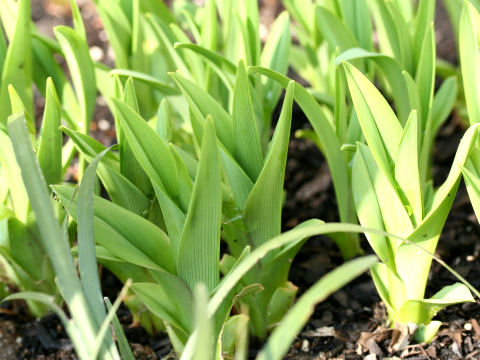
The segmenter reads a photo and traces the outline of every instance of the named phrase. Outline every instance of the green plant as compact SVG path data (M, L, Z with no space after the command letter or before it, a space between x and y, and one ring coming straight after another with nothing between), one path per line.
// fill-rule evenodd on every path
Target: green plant
M42 303L57 314L62 322L73 344L80 359L96 359L98 355L103 359L120 359L119 355L109 332L108 327L115 310L107 318L101 294L93 243L93 216L91 208L95 178L96 166L107 150L100 154L91 164L80 187L81 200L78 206L80 217L78 222L79 226L79 256L80 278L77 274L66 235L55 215L52 200L32 145L26 122L24 113L19 113L10 117L8 121L8 129L15 155L21 174L37 223L41 245L48 255L55 273L59 290L70 311L72 317L70 321L52 297L46 294L37 292L25 292L12 295L3 300L24 299ZM113 308L115 309L121 304L118 300Z
M186 346L181 359L200 359L221 358L220 356L218 344L212 343L211 333L214 326L212 319L214 313L219 307L221 302L239 279L263 257L270 251L283 246L291 247L290 242L295 243L315 234L346 231L356 232L364 230L357 226L345 224L325 224L319 221L312 220L265 243L247 256L229 273L218 287L216 293L208 300L208 294L202 286L197 286L195 294L196 306L196 318L195 329ZM262 359L279 360L285 355L289 347L314 310L314 306L333 292L370 267L376 262L376 257L367 256L347 262L322 278L307 291L296 303L273 331L256 359ZM234 354L236 359L247 359L247 333L245 323L245 315L236 315L227 321L224 325L221 336L222 344L232 344L236 340L236 350Z
M11 68L4 74L6 78L2 86L2 108L1 123L6 124L6 120L11 112L11 108L5 95L10 84L17 90L26 108L28 114L33 115L32 80L41 94L46 97L46 89L47 78L51 78L57 92L61 108L61 118L72 128L87 133L96 101L95 76L95 65L90 59L83 22L76 1L70 1L75 19L74 24L76 29L71 29L61 26L57 27L55 34L58 41L41 35L30 20L30 0L4 0L0 5L0 15L7 37L10 41L11 54L10 59L5 59L5 68ZM72 142L68 142L63 150L62 163L63 173L69 167L74 155ZM55 58L55 53L64 56L71 75L73 86L69 82L67 76ZM33 118L29 117L29 129L33 134L34 130ZM18 31L13 31L15 23L18 23ZM20 34L14 39L16 33Z
M480 17L478 11L472 4L465 2L460 19L459 30L460 32L459 41L460 56L466 102L468 113L468 117L471 124L477 124L480 120L480 108L478 102L478 94L480 94L480 80L474 71L477 67L480 61L480 53L477 44L478 44ZM464 168L462 169L467 188L468 194L477 218L480 219L480 184L479 180L480 171L479 167L480 161L480 149L477 142L473 147Z
M44 118L38 139L35 138L35 128L33 114L32 75L31 66L32 58L31 53L29 24L30 20L30 2L23 1L18 4L18 12L16 18L11 19L10 40L8 48L2 33L0 36L0 142L0 181L1 185L0 206L0 281L18 288L22 291L41 291L59 298L55 283L55 275L51 264L39 241L40 234L24 184L20 180L20 170L15 157L13 144L8 135L7 118L11 112L26 111L30 136L34 140L38 158L43 174L49 183L59 183L62 178L62 144L61 133L58 129L60 122L60 108L55 88L51 79L46 82L46 103ZM39 317L48 310L43 304L28 299L27 303L32 314ZM5 29L9 24L3 22Z
M195 274L183 273L181 261L198 262L196 258L188 258L197 252L181 244L192 240L199 236L210 238L211 247L207 254L205 280L211 291L218 281L219 259L220 224L221 208L215 199L221 200L222 192L226 192L225 185L220 186L220 155L217 149L215 132L211 129L206 132L204 128L211 120L200 118L196 121L202 121L198 130L209 136L207 141L201 139L202 149L199 164L190 156L165 141L131 108L117 100L113 100L120 116L127 140L137 159L152 181L158 204L150 208L153 224L104 200L98 202L111 210L101 211L95 206L97 217L101 218L139 248L145 254L152 256L152 247L163 249L164 255L155 259L156 268L162 268L175 275L177 274L192 287L196 283ZM271 151L277 153L281 150L283 159L278 165L276 156L267 161L270 173L281 174L285 165L286 149L290 119L291 99L290 94L290 106L287 100L279 127L279 134L275 136ZM110 161L109 167L106 161L100 176L113 200L117 200L113 191L127 195L136 189L115 168L115 164ZM144 261L135 260L131 251L127 254L120 248L119 241L111 242L111 234L97 234L97 242L115 255L134 264L152 267L152 261L146 262L145 255L140 256ZM279 233L282 186L283 180L279 177L277 190L269 191L269 196L275 200L272 205L277 215L271 217L264 229ZM128 217L149 229L137 234L132 232L128 234L115 223L125 223ZM55 187L56 194L67 207L74 193L66 187ZM189 223L200 216L207 216L212 213L217 215L204 220L210 227L201 235L201 223ZM235 255L239 257L247 244L244 236L233 240L239 242L233 250ZM120 179L131 188L110 183L113 177ZM80 133L70 132L77 144L82 148ZM125 216L125 222L105 215L113 213L116 208L117 217ZM151 245L146 244L145 234L152 231ZM230 160L230 164L240 168L229 153L224 153ZM170 239L154 223L156 222L167 231ZM190 173L197 174L193 186ZM241 118L235 121L252 121L252 118ZM232 202L231 195L226 194L226 201ZM148 149L155 149L155 153L164 155L158 157ZM164 238L163 245L157 243L159 238ZM132 197L136 202L141 201L140 197ZM71 212L75 216L75 201ZM238 137L238 142L249 140ZM245 72L241 81L247 81ZM108 177L103 174L108 171L112 176ZM218 113L218 109L213 108L213 113ZM236 181L246 180L242 177ZM218 162L216 172L214 166ZM245 89L242 85L238 89ZM285 284L286 279L280 281Z
M461 16L463 9L466 0L448 0L443 0L445 7L449 14L450 20L456 39L461 40L460 29ZM467 0L467 1L476 8L477 11L480 11L480 2L477 0Z
M410 240L414 244L403 244L390 237L371 235L366 236L382 262L372 268L372 275L378 291L388 310L389 319L393 322L413 322L420 325L416 335L418 341L429 341L437 331L441 322L431 320L440 309L450 304L473 300L467 287L459 283L446 287L429 299L424 299L425 288L432 258L422 255L417 246L421 247L430 253L434 253L444 223L451 207L460 180L461 170L473 145L477 140L478 126L472 126L465 134L460 144L448 178L438 189L434 190L430 182L425 182L420 175L420 153L421 127L416 111L412 111L404 128L386 101L369 80L350 64L345 62L344 66L353 102L368 146L358 143L352 170L352 184L355 203L361 226L378 228Z
M95 222L95 236L99 261L108 267L116 265L114 271L134 280L132 290L147 307L162 320L176 350L181 354L194 330L193 305L193 291L199 283L205 284L210 295L215 296L230 274L243 264L251 249L259 249L280 233L283 182L290 125L294 83L288 88L279 122L265 158L262 154L259 134L254 125L255 121L245 66L241 61L238 66L232 115L226 113L212 97L191 82L175 73L175 79L190 103L192 127L201 149L198 162L194 155L167 141L164 129L169 128L170 116L158 116L156 123L148 123L139 116L131 80L126 83L121 100L111 98L127 143L139 164L150 180L155 196L151 202L143 192L121 174L122 158L112 153L107 154L99 165L98 174L113 202L96 197L94 202ZM208 316L213 318L212 339L219 339L220 333L225 341L219 351L232 354L238 334L234 329L237 324L247 325L248 313L252 334L264 338L277 323L293 302L296 290L287 280L291 260L305 240L296 237L294 243L262 254L260 262L254 261L217 302L217 308ZM87 159L91 159L104 150L102 146L79 132L64 129ZM78 220L78 205L73 188L66 186L53 186L56 196L69 210L74 219ZM220 261L220 241L222 237L229 246L229 253ZM233 305L241 315L230 318L228 314ZM233 138L233 128L244 129ZM226 276L220 281L220 272Z
M32 206L26 189L23 182L19 181L21 170L15 156L13 143L8 134L0 129L0 137L2 144L0 148L0 159L2 178L4 185L4 193L1 204L0 258L2 277L6 277L6 282L15 284L21 291L38 291L59 297L55 283L55 274L51 264L39 241L40 234L37 222L33 215ZM61 133L58 129L60 118L58 101L53 83L49 80L48 88L47 103L45 108L43 125L39 139L37 157L44 176L51 183L59 183L62 177L61 160L62 141ZM41 304L28 301L32 315L41 316L48 310ZM12 107L17 111L22 111L23 106L18 96L11 87L12 102L19 101Z
M434 97L434 86L436 61L435 56L435 43L433 27L434 1L421 1L416 9L409 1L356 1L353 7L349 1L338 0L318 2L285 0L284 4L297 22L296 30L300 44L292 48L290 63L302 77L309 82L310 88L302 92L301 106L313 127L313 131L300 130L296 135L313 140L325 156L331 170L341 221L353 223L357 222L351 189L349 164L353 156L351 144L364 141L361 127L351 103L346 96L346 80L340 65L342 61L350 61L356 66L372 81L376 78L384 93L393 101L401 124L405 125L411 110L417 110L424 132L422 137L420 162L421 176L425 181L430 179L431 151L436 134L454 106L457 92L457 83L454 75L446 79ZM372 39L372 24L374 20L379 40L380 53L375 51ZM285 81L270 72L270 76L274 76L285 85ZM320 103L319 107L312 102L312 96ZM348 238L336 242L349 244ZM339 140L331 140L334 135Z
M258 101L256 96L262 88L267 92L268 108L271 113L280 93L280 87L271 80L250 82L242 60L236 68L237 76L228 96L232 105L231 115L224 110L222 99L217 100L188 78L196 77L183 62L189 62L192 57L179 57L166 37L164 20L152 16L150 19L170 58L185 74L170 74L190 107L190 114L172 112L176 108L186 108L184 99L174 99L178 92L150 76L137 72L118 70L114 71L114 84L109 91L113 97L108 100L115 116L120 148L119 159L112 156L108 164L99 167L99 175L113 202L137 214L147 218L168 232L173 244L174 256L178 258L177 249L184 226L191 190L191 184L196 172L197 162L194 157L198 144L202 143L202 136L205 120L210 114L215 120L216 133L221 144L221 157L225 172L223 237L229 245L231 255L222 262L222 269L226 273L248 244L257 246L280 232L283 178L290 125L289 114L282 115L281 124L267 154L274 153L282 154L279 160L274 155L264 155L268 144L263 139L269 128L262 125L266 115L258 116ZM281 268L275 281L269 281L267 289L260 294L248 298L253 315L252 328L257 336L264 337L270 325L276 322L294 298L297 289L286 281L291 259L299 246L287 256L277 261L276 266ZM149 122L156 131L145 125L145 121L135 114L141 112L133 83L130 79L123 84L120 77L132 74L136 80L145 82L163 91L165 97L160 104L157 118ZM275 56L288 50L288 18L283 16L278 21L280 31L267 44L261 57L263 63L278 62L281 69L286 67L286 55L277 60ZM158 178L161 166L148 155L149 147L145 142L148 136L153 136L151 146L161 138L164 145L154 145L165 159L176 159L168 165L184 177L178 190L174 184L160 193L165 180L173 183L172 175L163 175L166 179ZM131 272L136 272L138 282L152 281L151 276L140 269L133 267L123 269L117 252L102 243L100 262L111 268L120 278L133 277ZM103 148L99 144L77 132L65 129L84 156L91 158ZM268 274L276 263L272 262L255 276L251 275L250 283L257 277L268 279ZM177 131L178 123L189 124L193 130L193 137L186 132ZM229 61L209 51L207 65L217 58L227 65ZM254 36L245 46L253 52L259 45ZM256 3L251 2L247 20L255 16ZM177 47L190 48L201 53L200 47L184 44ZM271 301L277 309L267 316L267 309ZM135 128L144 128L145 133L133 132ZM265 224L261 227L257 226L260 221ZM121 102L130 106L130 111ZM225 73L217 70L216 75ZM129 122L136 118L135 124Z
M186 2L176 2L171 12L162 2L148 1L118 2L110 0L97 0L96 4L115 52L116 68L113 72L123 78L132 77L136 80L135 89L138 95L140 113L146 120L155 115L159 104L164 97L179 93L171 84L173 80L166 73L178 70L187 78L209 93L227 110L232 106L233 89L237 64L241 58L249 65L260 65L270 67L282 73L287 71L290 42L289 18L287 14L282 14L276 21L263 49L260 44L258 5L257 1L233 2L208 1L202 7ZM270 80L266 79L257 82L251 81L257 96L253 104L263 146L268 144L272 114L280 97L280 88ZM174 112L181 114L185 111L181 101L177 102L170 96L170 104ZM113 96L112 87L99 85L100 90L107 98Z

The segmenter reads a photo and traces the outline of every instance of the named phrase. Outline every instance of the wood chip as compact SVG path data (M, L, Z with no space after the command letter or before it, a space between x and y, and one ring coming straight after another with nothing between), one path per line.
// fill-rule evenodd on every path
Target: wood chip
M326 326L325 327L321 327L314 330L310 330L303 332L303 335L310 337L334 337L336 336L336 332L334 327L330 327Z
M431 345L430 345L426 350L427 355L431 358L437 358L437 352L435 346Z
M461 348L462 344L462 337L463 329L461 330L451 330L445 329L439 333L439 335L446 336L450 337L456 344L458 348Z
M465 360L470 359L476 358L476 356L480 354L480 349L478 349L473 352L469 354L465 357Z
M473 329L475 333L474 340L477 341L480 339L480 325L476 319L471 319L470 321L472 325Z
M468 354L472 352L474 349L472 339L470 336L468 336L464 339L463 343L464 347L464 352Z
M463 355L461 350L457 342L453 342L451 346L451 348L454 353L461 358L463 358Z
M308 340L303 340L301 347L301 350L304 352L309 352L310 348L310 345Z
M399 323L395 324L395 329L399 331L401 333L400 334L396 340L396 342L391 345L392 352L395 352L404 350L409 344L412 337L416 330L417 326L414 324L397 324Z
M368 342L367 343L367 347L370 353L370 354L374 354L379 356L380 357L384 356L383 355L383 353L381 349L377 343L374 338L370 338Z

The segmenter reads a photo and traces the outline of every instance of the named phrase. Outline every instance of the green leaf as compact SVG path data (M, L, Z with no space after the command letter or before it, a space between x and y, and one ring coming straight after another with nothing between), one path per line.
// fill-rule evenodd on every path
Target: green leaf
M0 250L1 258L4 258L8 265L2 263L2 271L5 279L10 278L10 282L15 283L19 290L28 291L44 292L56 296L58 301L58 292L55 283L55 274L47 255L43 249L38 238L38 233L35 228L35 224L29 226L20 221L5 211L0 217ZM29 302L28 304L33 316L45 316L46 308L40 304ZM15 274L11 276L5 269L5 265L11 267Z
M81 182L78 194L79 198L78 203L78 253L80 280L93 317L100 328L96 337L96 345L92 351L92 357L95 358L99 352L113 351L112 354L116 352L109 327L104 326L105 321L109 324L108 318L111 314L107 316L103 301L101 288L95 251L94 228L94 214L93 210L94 194L97 167L102 158L109 149L106 149L95 158L86 170Z
M260 360L269 359L281 359L287 352L291 344L313 313L316 304L324 300L332 293L336 291L372 266L378 260L373 256L367 256L350 261L340 266L323 277L310 288L296 303L282 320L281 324L275 329L268 339L267 343L259 354L256 359Z
M205 310L208 304L209 296L209 291L202 282L195 287L195 328L198 335L196 338L195 350L192 356L186 356L187 351L181 356L186 358L184 359L201 360L215 358L214 354L217 344L215 340L213 321L209 318Z
M7 50L7 46L5 38L2 33L2 35L0 35L0 69L4 69L3 68L6 56ZM0 71L0 76L1 74L1 70ZM0 78L1 80L1 76Z
M291 41L290 36L290 23L288 13L285 11L278 16L273 24L266 41L261 56L260 63L262 67L265 67L285 75L288 69L289 50ZM264 107L267 107L266 114L271 114L273 111L279 99L281 91L281 87L272 79L267 77L262 79L264 102Z
M28 213L30 208L30 203L27 192L23 183L23 181L20 181L21 177L21 171L15 157L13 145L11 140L7 134L0 129L0 143L2 144L0 147L0 161L3 174L2 174L8 182L8 188L16 218L25 223L27 222Z
M314 235L343 232L362 232L367 231L385 235L386 233L376 230L368 229L352 224L324 223L319 220L310 220L298 226L294 229L277 236L264 243L254 250L249 254L223 278L210 301L207 310L210 316L216 313L231 291L247 272L269 253L274 250L286 245L297 243Z
M400 39L395 21L385 2L380 0L374 0L371 4L372 13L377 31L377 35L379 38L380 52L384 53L396 59L403 64L402 52Z
M62 136L59 128L61 124L61 112L60 105L52 79L50 77L47 81L47 94L45 107L37 154L38 160L47 184L56 184L62 182Z
M447 179L434 194L433 199L429 208L425 208L425 215L423 220L408 237L409 240L420 245L427 251L431 253L434 252L442 229L451 208L459 183L461 174L461 170L467 159L470 151L478 136L478 125L473 125L465 133L460 143ZM408 298L413 299L419 299L423 298L424 293L431 261L431 257L418 257L416 262L411 261L412 257L416 257L420 250L414 244L402 244L397 254L397 260L399 275L407 285Z
M432 204L425 217L423 222L409 238L410 240L419 242L428 240L430 236L439 234L448 214L454 199L459 182L461 173L461 169L464 165L471 149L477 139L479 125L476 124L469 127L462 138L458 147L454 160L447 178L443 184L438 189L435 193Z
M0 15L4 31L8 41L11 41L15 30L15 23L17 19L18 8L17 4L12 0L7 1L2 1L0 4Z
M27 123L28 129L31 135L31 140L34 147L36 147L35 136L36 131L32 116L27 110L23 101L18 93L14 87L11 85L7 87L10 99L12 114L23 112L25 116Z
M244 314L238 314L230 317L225 323L221 336L222 352L230 355L234 355L236 349L243 333L248 330L249 317Z
M114 255L132 263L154 269L158 269L162 268L175 274L175 265L170 241L167 236L163 231L147 220L102 198L96 196L94 203L95 225L95 234L96 242L111 251ZM54 192L66 208L70 210L70 214L75 220L77 217L77 200L75 197L75 191L72 187L57 185L53 187Z
M98 167L98 175L108 194L112 201L116 204L141 216L145 210L150 205L150 201L146 195L119 172L119 160L111 153L107 153ZM61 128L74 142L80 153L85 157L87 161L91 161L96 156L106 148L92 138L79 132L71 130L62 126Z
M150 180L137 161L125 136L122 130L121 122L118 118L118 114L115 115L116 121L116 125L120 147L120 172L148 196L152 191L152 186ZM135 112L139 114L139 107L135 90L132 79L128 78L125 84L123 95L123 103L131 107Z
M234 153L233 138L233 124L232 119L228 113L219 105L217 101L206 92L191 81L177 73L171 73L170 75L180 89L187 100L193 111L196 111L204 117L205 119L207 115L211 115L214 120L215 129L218 137L229 152Z
M172 112L171 108L167 99L163 99L160 104L158 108L157 115L156 129L157 133L161 136L163 140L167 142L172 142L173 128L174 127L173 122L171 118L172 116Z
M260 51L258 25L258 7L253 19L249 16L248 9L254 7L247 5L252 3L252 0L246 1L247 6L237 6L232 12L235 27L231 30L236 32L229 41L235 41L235 62L244 57L247 65L251 65L258 64L258 60ZM230 48L226 49L230 51Z
M179 91L174 87L168 84L161 81L155 77L147 74L136 71L123 69L115 69L109 72L111 76L117 75L121 77L130 77L149 86L154 89L158 90L160 92L165 95L178 95Z
M47 185L43 177L36 157L33 151L24 116L18 115L10 117L8 127L18 164L22 171L22 177L34 211L41 236L41 242L51 261L56 274L58 287L68 306L74 320L76 329L81 332L84 344L88 348L92 347L95 341L94 337L97 327L91 315L89 307L76 273L68 242L54 214L54 210L47 189ZM78 352L85 353L83 349L76 343Z
M13 113L25 112L27 122L30 120L28 115L24 104L23 101L16 90L11 84L8 88L9 95L11 108ZM32 134L32 132L30 128L30 124L26 124L29 126L29 130Z
M421 181L419 169L420 137L420 125L417 116L417 112L413 110L407 123L404 129L402 137L395 162L395 177L412 210L416 224L419 224L423 218L423 199Z
M442 324L442 322L440 321L431 321L430 323L426 325L422 324L419 325L417 330L414 335L413 339L418 343L430 343L436 335L438 331Z
M71 9L72 11L73 24L74 28L81 37L86 40L87 39L86 34L85 27L82 19L80 10L75 0L69 0Z
M375 191L382 214L382 219L386 231L390 233L402 236L408 236L413 230L413 226L405 205L403 203L396 187L389 182L387 178L380 169L379 164L375 161L369 148L362 144L358 144L357 146L363 158ZM365 194L359 193L353 195L361 199ZM395 250L399 243L394 243L393 247Z
M409 235L414 230L413 225L406 207L399 194L396 186L391 184L388 179L381 170L378 163L375 160L369 148L362 144L358 144L357 146L362 155L373 183L373 187L375 191L382 214L382 218L386 231L390 233L405 237ZM398 246L398 241L392 244L395 250ZM362 194L354 194L354 196L362 197Z
M400 0L394 0L400 9L401 10L401 14L405 20L406 22L410 23L412 20L414 15L413 6L412 2Z
M31 0L19 0L18 4L16 20L13 35L10 39L10 43L8 47L2 73L1 71L0 92L0 124L6 125L8 116L12 113L9 101L8 91L8 87L12 86L18 91L28 113L33 115L33 93L31 84L32 82L32 57L30 27L31 19Z
M206 84L205 88L216 98L218 98L221 103L225 104L233 91L233 81L232 77L235 73L237 67L224 69L220 66L222 62L227 61L232 64L229 60L216 53L210 53L209 51L194 44L186 43L175 43L175 49L182 49L186 48L191 50L195 49L196 54L200 55L203 59L207 66L206 67L205 73L209 77L204 81L196 80L196 83L204 83ZM197 57L187 57L191 61ZM186 46L176 46L180 44L188 45ZM201 63L196 65L200 68ZM196 72L200 73L200 69ZM216 80L221 80L221 83ZM203 69L201 73L203 74Z
M409 321L414 322L417 324L428 324L437 313L444 308L451 305L456 304L475 301L467 287L464 284L456 283L445 287L429 299L417 300L409 300L404 303L400 310L399 315L401 321Z
M364 145L358 145L358 149L354 158L352 172L352 181L353 195L358 216L360 223L364 226L383 230L385 229L380 206L376 193L375 186L375 181L367 165L369 152L364 147ZM370 245L375 252L382 261L389 266L393 266L394 252L394 246L389 239L381 235L371 233L366 235Z
M60 129L72 140L75 145L83 154L92 159L106 148L105 146L93 138L78 131L72 130L64 126L61 126ZM119 172L120 162L117 155L112 152L108 152L102 159L101 163Z
M341 52L345 51L349 49L358 47L358 43L349 28L337 17L332 13L323 7L317 6L315 9L315 14L317 18L317 28L328 43L333 52L338 47Z
M178 193L177 182L177 173L175 165L175 161L167 145L163 140L133 109L116 99L112 99L113 104L119 115L120 122L132 151L145 172L149 176L153 183L162 189L186 212L187 204L179 201L182 195Z
M209 60L217 66L222 69L223 69L232 75L236 73L236 67L234 63L233 63L225 57L213 51L201 46L195 44L189 43L177 43L174 45L176 49L188 49L200 55Z
M237 70L235 89L233 100L233 133L236 134L234 141L234 156L253 182L256 181L262 169L263 163L263 156L259 136L257 129L250 91L250 85L244 62L240 60Z
M177 180L178 173L176 161L168 146L158 134L136 113L129 107L116 99L112 99L113 103L118 112L122 128L125 132L129 144L137 160L151 180L165 219L176 260L181 238L181 232L183 228L184 222L190 199L190 194L185 192L179 192Z
M423 41L417 69L415 79L417 86L420 102L419 117L424 129L427 125L427 123L431 121L431 110L433 98L435 82L435 61L436 57L435 36L433 25L433 23L431 23L427 30Z
M95 72L86 41L73 29L63 26L56 26L54 31L61 47L67 63L79 103L80 109L80 115L79 128L86 134L89 130L89 125L92 117L96 102L96 89Z
M290 282L287 282L285 287L278 287L274 292L268 304L267 311L267 324L270 326L276 326L282 322L284 316L293 304L298 288Z
M415 63L419 66L422 61L421 59L423 55L422 54L425 50L425 40L430 36L426 34L432 29L432 24L434 20L434 17L436 2L435 0L423 0L419 1L417 11L415 18L413 37L413 54L415 58ZM435 46L435 43L432 45Z
M352 195L349 182L349 177L344 155L341 150L341 145L333 127L320 106L313 96L303 87L295 82L294 98L306 115L319 138L322 145L322 150L328 163L332 176L336 197L338 204L341 221L348 222L356 222ZM268 69L259 67L250 67L249 72L257 72L270 77L279 83L282 87L286 88L290 80L286 77L278 73ZM352 245L351 241L346 238L341 242L336 242L340 248L344 257L348 258L352 257L358 253L359 247L358 243Z
M386 2L383 0L375 0L370 2L373 16L379 40L380 52L384 53L395 58L402 66L406 70L410 73L413 73L413 64L411 56L409 32L404 30L408 28L408 26L403 18L397 15L401 13L401 11L397 4L392 2Z
M171 153L174 157L176 166L178 179L177 178L179 193L183 196L185 203L190 203L193 189L192 178L195 178L196 171L198 168L198 163L195 163L195 170L192 177L189 173L194 169L188 169L187 165L184 160L187 156L184 152L181 156L180 148L176 147L170 142L169 146Z
M132 38L132 27L129 20L118 2L114 1L102 1L97 4L97 9L108 37L109 43L112 47L115 57L115 66L118 68L129 68L129 61Z
M403 70L402 74L404 78L407 89L409 101L410 103L410 110L415 112L416 110L417 114L421 107L420 101L420 97L417 85L412 77L408 72L404 71ZM423 124L421 120L420 121L421 124L423 129Z
M119 351L122 359L127 360L136 360L133 354L120 322L118 318L115 313L112 323L115 334L119 347ZM105 297L105 303L109 312L113 311L112 309L112 305L109 299Z
M434 134L436 134L441 125L442 125L451 113L456 101L458 89L457 80L456 76L453 76L446 79L442 84L436 93L433 100L431 112L432 132Z
M389 320L398 322L398 309L404 304L406 297L405 284L397 275L393 270L383 263L377 263L371 267L371 274L376 288L380 297L385 304L388 312Z
M470 2L465 1L460 20L459 51L464 90L470 124L480 122L480 74L477 70L480 63L480 52L478 48L479 40L480 17L479 13Z
M142 13L150 13L154 14L162 19L166 23L171 23L176 21L174 16L171 12L167 4L153 0L143 0L140 2Z
M91 351L93 360L97 358L97 356L103 357L104 355L99 352L102 351L102 348L105 341L105 337L108 333L108 339L110 340L112 335L110 331L111 327L111 323L116 315L116 312L122 303L122 302L126 296L128 289L131 284L131 279L128 279L114 303L112 308L104 318L99 329L97 335L96 333L95 345ZM115 358L120 360L117 348L112 341L110 345L109 343L110 348L113 353Z
M271 238L279 234L281 230L281 215L283 196L283 186L291 123L292 108L294 92L294 82L290 82L288 87L279 121L268 151L263 168L247 200L244 211L244 219L250 238L255 246L259 246Z
M248 175L244 170L227 150L221 148L221 157L224 169L235 200L239 209L244 209L246 202L254 184Z
M469 197L471 203L478 220L480 219L480 175L478 167L480 164L479 158L480 152L477 148L473 148L469 161L468 159L465 166L462 170L466 185Z
M412 106L409 101L409 98L404 95L408 92L407 85L402 74L403 70L397 60L389 56L382 54L373 52L369 52L363 49L357 48L353 48L344 52L336 58L335 62L338 66L343 61L348 61L360 58L364 58L372 60L378 67L387 81L391 88L392 97L393 97L400 122L405 124Z
M150 48L143 47L149 35L146 35L150 29L141 7L152 1L135 0L125 2L130 5L132 9L132 37L130 67L132 70L139 71L150 74L152 67L153 52L155 52L154 47ZM154 94L147 85L140 84L136 84L136 90L139 96L142 112L144 114L148 117L156 111L156 102L154 98ZM166 6L162 3L157 2L159 6ZM164 15L169 13L168 9L165 10ZM158 45L155 41L155 47Z
M195 183L182 235L177 262L179 276L193 289L200 282L204 283L210 292L219 283L220 236L221 216L221 189L220 166L215 134L212 121L207 118L207 122L204 131L199 165Z
M353 103L361 126L365 137L374 157L386 176L392 184L394 184L392 171L403 131L399 122L391 108L385 99L375 87L363 74L348 63L344 63L348 83Z
M311 35L314 33L314 19L315 13L312 2L308 0L285 0L284 5L295 20L295 21L299 23L308 34Z
M369 51L373 50L372 23L367 2L366 0L358 0L352 3L348 0L340 0L339 3L344 21L354 35L361 47Z
M106 149L95 157L86 170L79 188L77 206L78 240L78 251L80 280L94 317L99 325L101 324L106 315L102 295L100 282L97 270L97 263L95 254L94 221L94 191L97 167L102 158L110 149Z
M155 15L150 14L146 14L146 18L151 26L153 31L156 36L158 41L164 49L163 48L164 54L170 61L176 69L180 70L187 77L191 78L191 73L186 64L184 60L174 48L173 43L179 40L169 38L167 31L170 31L170 29L165 22Z
M34 32L32 40L33 62L33 66L35 70L33 73L33 78L38 89L43 96L47 98L47 88L48 78L51 77L59 99L64 115L64 119L71 128L78 129L78 124L73 119L77 118L80 112L78 103L73 89L68 81L64 72L60 65L56 62L54 51L45 44L42 39L37 38Z
M130 287L133 291L148 308L152 312L159 317L182 332L186 335L190 333L193 329L193 318L194 320L193 309L194 303L192 293L186 283L177 277L165 272L157 272L156 277L157 283L135 283ZM175 299L171 296L175 293Z

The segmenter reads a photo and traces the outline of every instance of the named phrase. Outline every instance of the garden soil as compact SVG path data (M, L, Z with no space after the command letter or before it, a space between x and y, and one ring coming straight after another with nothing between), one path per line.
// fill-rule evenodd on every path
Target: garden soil
M385 309L376 292L369 274L364 274L317 306L310 320L292 345L285 359L407 359L411 360L444 359L480 359L480 308L477 302L453 306L439 313L436 318L442 322L442 327L431 344L415 344L412 339L413 328L408 326L391 328L387 326ZM283 230L289 230L306 219L317 218L327 221L338 221L334 192L327 165L318 149L309 140L295 139L295 130L310 128L301 110L295 107L285 181L286 201L283 213ZM71 343L57 317L49 315L39 320L31 319L23 302L11 302L0 306L0 360L21 359L76 359ZM480 289L480 227L469 203L465 188L462 183L444 229L436 254L468 280L475 288ZM341 255L328 237L315 237L308 241L293 262L290 280L299 287L299 295L326 273L342 263ZM118 314L136 359L176 359L167 337L161 333L151 336L134 322L127 308L122 305ZM454 113L438 135L434 155L434 179L437 185L446 178L464 128ZM92 53L96 60L112 65L113 61L102 26L90 1L79 1L85 21ZM67 7L59 0L33 0L33 18L42 32L52 34L52 25L71 24L71 17ZM110 145L115 135L112 118L103 100L99 97L95 120L91 129L93 135L106 145ZM439 8L437 23L438 52L440 56L453 63L457 62L455 47L444 12ZM438 263L433 263L426 296L432 295L446 285L451 284L457 280ZM104 294L114 300L123 285L110 273L103 269L102 280ZM266 30L280 9L279 2L275 0L264 0L261 10L262 23ZM261 347L261 342L251 339L249 348L252 359ZM41 98L36 97L38 116L42 114L43 105ZM366 252L371 252L365 239L361 241ZM76 169L72 167L69 176L74 181Z

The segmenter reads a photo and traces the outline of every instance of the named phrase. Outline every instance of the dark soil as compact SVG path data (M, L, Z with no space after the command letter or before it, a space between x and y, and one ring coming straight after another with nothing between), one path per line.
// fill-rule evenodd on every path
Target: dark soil
M440 332L431 344L415 345L411 339L412 328L387 328L385 309L378 296L369 275L364 274L317 306L314 314L290 349L287 359L473 359L480 359L480 326L477 321L480 311L477 303L452 306L439 313L436 318L443 322ZM319 150L310 141L294 138L294 130L310 127L298 107L294 112L285 183L287 194L283 215L283 228L287 230L310 218L319 218L326 221L338 221L334 192L327 166ZM21 302L3 304L0 310L0 359L76 359L70 342L56 315L49 315L39 320L32 320ZM480 289L480 228L469 203L465 188L461 185L441 238L437 254L476 287ZM291 280L303 292L323 275L342 263L342 258L332 241L325 237L316 237L306 243L292 265ZM168 337L161 333L151 336L133 322L129 310L122 306L118 313L128 339L137 359L175 359ZM463 129L454 115L442 130L436 143L434 175L437 184L444 180L448 172ZM53 25L71 23L71 16L62 1L33 0L33 18L42 32L50 34ZM111 65L113 61L101 24L90 1L79 1L87 26L89 41L100 61ZM115 134L110 113L99 97L97 111L91 129L94 136L107 145L112 144ZM440 12L438 20L439 55L452 62L456 62L455 48L445 15ZM457 280L439 264L434 262L427 291L428 296ZM123 285L110 273L103 269L102 278L104 294L114 300ZM266 28L280 9L277 0L263 0L261 15ZM251 342L252 358L262 345ZM362 246L369 253L369 246L364 239ZM42 100L38 97L37 108L42 109Z

